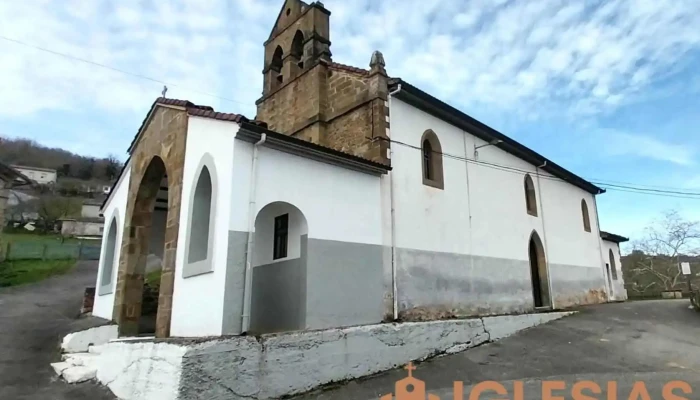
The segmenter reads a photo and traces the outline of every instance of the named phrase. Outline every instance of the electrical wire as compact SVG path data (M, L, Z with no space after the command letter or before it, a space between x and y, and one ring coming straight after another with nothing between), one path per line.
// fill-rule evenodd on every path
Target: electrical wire
M107 69L116 72L157 83L172 87L177 87L181 89L218 99L247 106L251 106L251 104L224 97L196 89L191 88L139 74L127 71L104 64L71 55L31 44L15 39L0 35L0 39L1 39L48 53L88 64L94 66Z
M700 193L692 192L670 191L640 187L628 186L609 184L598 181L591 180L590 182L600 186L607 190L632 193L677 198L700 200ZM542 179L544 179L561 182L568 182L560 178L555 177L506 165L482 161L433 150L433 153L438 154L444 157L506 172L516 173L523 176L527 174L537 176ZM423 151L421 147L405 143L397 140L389 139L389 142Z
M127 71L104 64L31 44L15 39L0 35L0 39L48 53L127 75L137 78L190 91L229 102L250 106L250 104L210 93L139 74ZM595 179L588 181L609 190L633 193L690 199L700 199L700 193L694 192L688 192L666 189L679 189L677 188L645 185ZM566 182L565 180L547 175L500 164L486 162L459 156L433 151L433 152L449 158L479 165L503 171L516 173L524 175L529 174L545 179ZM394 140L389 140L390 142L416 149L422 150L421 147Z

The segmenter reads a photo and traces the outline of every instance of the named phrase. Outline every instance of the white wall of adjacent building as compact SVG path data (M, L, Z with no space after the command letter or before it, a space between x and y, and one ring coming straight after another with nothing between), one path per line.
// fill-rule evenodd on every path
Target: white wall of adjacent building
M35 168L28 166L24 166L14 165L11 167L23 174L32 180L40 184L49 184L56 183L57 179L57 174L56 170L47 169L41 168Z
M474 162L474 148L486 143L471 134L393 97L391 104L392 176L394 180L396 224L396 243L398 247L430 251L528 260L528 241L533 230L537 231L546 246L548 261L552 263L600 268L601 258L594 196L578 187L564 182L495 146L478 148L478 163ZM429 129L433 130L439 138L443 152L455 157L443 156L444 190L424 185L422 181L422 164L421 139L424 132ZM527 214L524 187L524 176L526 172L531 174L537 195L538 217ZM591 232L584 231L580 203L583 198L587 201L591 225ZM511 170L500 169L485 163L508 166Z
M255 201L255 216L265 206L274 202L285 202L293 205L301 211L307 221L309 238L378 245L382 243L380 180L377 176L362 173L262 146L259 150L257 190ZM230 226L233 231L248 231L248 208L253 144L236 139L233 158L235 175L231 183L233 196L231 204Z
M601 240L604 264L608 264L610 266L612 286L613 286L612 300L627 300L627 293L624 284L624 279L622 271L622 267L620 249L618 243L606 240ZM612 272L614 267L618 279L614 279L615 275Z
M229 218L231 199L234 192L230 184L234 173L233 164L234 136L239 128L238 124L203 118L189 117L182 187L182 193L171 324L171 336L205 336L220 335L222 331L222 318L224 303L224 290L227 262ZM188 267L186 253L190 231L192 197L203 161L209 169L215 198L213 234L209 236L209 240L213 241L212 252L208 255L209 271L185 278L184 269Z
M125 218L131 173L130 168L130 164L127 164L120 178L114 187L114 191L102 210L104 217L105 228L103 231L102 246L96 283L96 293L93 308L93 315L110 320L113 318L113 312L115 291L119 261L121 254L121 245L124 232ZM105 291L101 288L105 271L105 256L107 252L106 246L108 242L107 237L112 223L117 223L117 232L114 253L114 258L113 265L109 282L109 289Z

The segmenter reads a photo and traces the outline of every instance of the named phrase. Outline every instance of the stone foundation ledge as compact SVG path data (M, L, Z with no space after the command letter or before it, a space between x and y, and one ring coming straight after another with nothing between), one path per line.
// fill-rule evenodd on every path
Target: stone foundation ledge
M270 399L306 392L323 385L366 376L439 355L456 353L487 342L503 338L521 330L567 316L573 312L544 313L487 317L470 319L371 325L337 329L265 335L259 337L245 336L201 340L173 339L160 341L148 340L113 340L105 344L90 347L88 353L72 353L65 362L53 367L60 374L70 370L68 366L79 367L80 378L76 373L68 373L66 379L76 382L94 377L121 399L135 400L244 399Z

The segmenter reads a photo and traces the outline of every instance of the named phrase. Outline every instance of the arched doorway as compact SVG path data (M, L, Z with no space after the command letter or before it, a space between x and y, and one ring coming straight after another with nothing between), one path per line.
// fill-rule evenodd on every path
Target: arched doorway
M296 206L285 202L273 202L262 208L256 217L253 244L251 310L251 318L250 331L256 333L265 333L298 330L305 328L306 318L306 271L308 226L305 216Z
M163 264L166 259L166 235L169 205L168 178L164 162L160 157L154 156L148 165L139 184L130 215L126 222L124 233L123 256L120 268L122 294L118 297L120 301L115 304L115 315L119 326L120 336L146 335L168 337L170 324L170 309L172 297L173 276L172 271L164 272Z
M551 302L549 290L547 265L544 251L544 247L537 233L533 231L529 243L529 258L531 278L534 304L536 308L551 307Z

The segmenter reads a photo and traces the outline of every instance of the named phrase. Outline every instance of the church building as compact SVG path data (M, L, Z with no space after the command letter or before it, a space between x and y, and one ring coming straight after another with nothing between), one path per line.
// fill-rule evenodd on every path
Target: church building
M604 190L481 122L399 78L388 76L381 52L368 53L369 69L348 66L332 61L329 12L322 3L286 0L264 46L263 85L254 119L186 101L156 98L129 148L129 159L103 206L105 226L93 314L117 322L121 336L154 334L158 337L194 337L320 329L398 321L418 321L556 309L626 298L618 261L608 259L613 253L601 238L596 197Z

